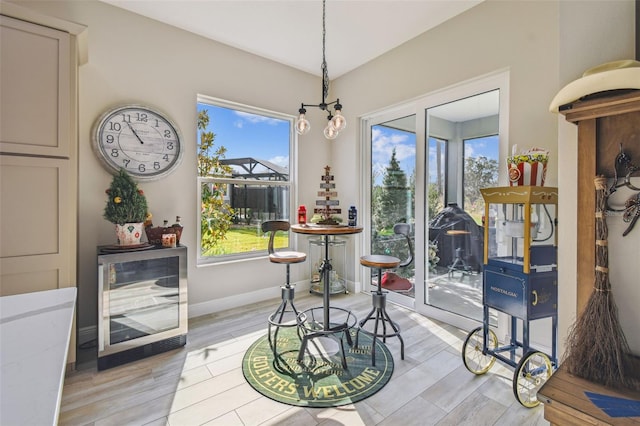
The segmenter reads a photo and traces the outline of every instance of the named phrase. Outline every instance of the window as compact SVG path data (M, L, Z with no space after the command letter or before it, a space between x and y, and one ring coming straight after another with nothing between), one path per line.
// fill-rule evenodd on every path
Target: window
M480 188L494 187L498 185L498 163L499 139L497 135L468 139L464 141L464 201L463 208L475 221L479 225L483 225L482 220L484 213L485 204L480 192Z
M268 239L261 231L262 221L278 219L289 220L292 204L292 166L291 161L294 144L293 117L286 115L199 95L197 100L198 122L197 158L198 162L198 198L202 204L199 210L199 263L213 262L264 255L267 248ZM276 247L289 247L288 234L284 233L276 238Z
M369 226L371 230L369 253L389 254L404 260L409 258L409 251L404 237L394 233L394 226L399 223L410 223L412 232L415 221L416 177L416 148L415 115L411 114L371 125L371 138L369 146L371 154L371 177L370 208L371 213ZM397 269L393 272L403 279L412 281L414 276L414 262L407 266ZM377 276L372 271L368 281L373 287L377 286Z
M439 138L429 137L428 166L429 173L428 182L427 200L428 210L428 217L433 217L445 207L447 176L446 170L447 152L447 141Z
M387 286L389 300L414 309L418 312L463 328L474 328L482 318L482 291L480 270L482 265L482 232L478 232L484 211L480 188L499 185L501 159L507 158L508 124L509 74L507 70L494 73L464 82L363 117L362 148L363 159L366 165L364 183L370 189L363 194L363 217L370 219L372 232L364 234L363 250L373 253L383 253L403 258L402 248L395 243L390 224L402 220L411 223L414 246L414 260L408 267L398 269L393 273L409 281L409 285L398 286L397 282ZM470 267L471 274L449 273L459 257ZM361 275L361 281L376 288L376 277ZM467 233L449 233L450 230L472 230ZM492 317L488 320L494 325L496 319Z

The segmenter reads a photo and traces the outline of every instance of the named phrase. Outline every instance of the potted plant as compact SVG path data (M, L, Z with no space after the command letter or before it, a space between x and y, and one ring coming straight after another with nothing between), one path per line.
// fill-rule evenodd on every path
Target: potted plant
M123 245L133 245L140 244L140 237L142 236L143 224L147 216L147 202L143 191L139 189L133 179L124 169L120 169L119 173L114 175L110 188L105 191L107 195L107 202L104 211L104 218L116 225L116 233L118 237L118 244Z

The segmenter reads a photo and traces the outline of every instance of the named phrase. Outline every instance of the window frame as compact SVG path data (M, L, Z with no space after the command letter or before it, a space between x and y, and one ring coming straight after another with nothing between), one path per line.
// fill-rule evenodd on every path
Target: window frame
M403 116L415 114L416 120L416 138L417 142L416 149L416 156L419 160L416 166L416 178L423 176L428 172L428 135L437 137L447 140L447 165L454 168L457 177L455 187L453 182L446 182L446 203L457 202L457 198L462 192L462 170L461 163L464 154L457 156L456 150L461 150L460 143L453 147L451 141L431 131L428 118L428 110L444 104L499 89L499 159L507 158L509 143L509 91L510 69L504 68L463 81L454 84L397 104L361 116L361 135L358 140L360 155L363 165L363 174L361 181L365 188L372 188L370 172L371 156L370 142L371 138L371 126ZM388 295L389 300L414 309L418 313L432 317L464 329L471 329L477 327L478 321L429 305L425 284L429 275L425 271L426 260L424 248L428 239L428 229L426 225L430 219L423 208L416 207L424 205L427 194L427 181L416 179L415 238L415 262L423 267L416 267L415 283L421 283L416 286L415 298L408 301L397 297L392 291ZM371 214L366 206L371 206L370 191L365 189L361 195L362 214L365 218ZM506 162L498 161L499 184L506 185ZM364 233L361 242L361 251L366 253L371 243L369 233ZM365 268L360 268L360 281L365 282ZM505 332L503 320L499 319L499 332Z
M441 200L443 209L447 204L448 188L448 184L450 180L450 176L447 171L447 167L449 159L449 140L439 136L428 136L428 141L426 149L426 153L427 157L425 168L430 171L430 167L428 167L430 146L431 140L433 140L437 143L442 145L444 149L443 159L444 165L444 175L442 184L443 188L443 191ZM425 183L425 199L428 195L429 186L431 183L428 179Z
M289 161L288 165L289 177L287 181L277 181L224 177L200 177L196 168L196 182L197 196L196 200L197 248L197 265L201 266L248 260L266 256L268 252L266 247L262 250L213 256L203 256L201 242L202 238L201 225L201 208L202 186L205 183L235 184L239 186L244 185L271 186L279 186L288 188L289 194L287 217L277 218L283 220L289 220L297 204L297 194L295 182L297 182L297 152L298 138L294 128L295 116L262 108L213 97L198 93L196 103L196 115L199 110L199 104L203 104L230 109L251 114L264 116L289 122ZM197 134L195 143L196 151L199 143L199 130ZM292 246L291 234L289 232L288 247ZM211 129L215 134L215 126Z

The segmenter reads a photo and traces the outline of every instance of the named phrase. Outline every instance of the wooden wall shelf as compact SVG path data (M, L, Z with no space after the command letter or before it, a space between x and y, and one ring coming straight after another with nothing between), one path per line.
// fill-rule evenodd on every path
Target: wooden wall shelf
M577 194L577 290L577 316L581 314L592 293L595 280L595 193L594 178L598 175L614 177L614 163L622 145L625 153L630 156L634 164L640 163L640 90L627 91L612 91L560 107L560 111L568 121L578 125L577 165L578 169ZM640 425L640 417L610 417L589 399L585 391L603 395L636 400L640 399L640 393L628 390L606 388L568 373L561 366L538 392L538 399L544 403L544 417L553 425Z
M635 164L640 163L640 90L607 92L584 100L580 100L560 107L560 111L568 121L578 125L578 169L577 196L578 200L577 237L577 315L581 313L592 292L594 280L595 254L595 194L594 179L597 174L613 178L615 160L620 151L620 144Z

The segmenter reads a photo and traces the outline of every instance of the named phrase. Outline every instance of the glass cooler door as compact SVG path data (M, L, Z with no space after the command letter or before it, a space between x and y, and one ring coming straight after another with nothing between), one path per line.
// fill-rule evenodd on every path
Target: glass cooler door
M179 327L179 258L175 257L163 258L108 264L109 272L108 295L106 295L108 313L109 343L111 345L177 328Z
M145 251L98 255L99 278L98 304L99 308L98 329L98 357L103 357L149 344L173 338L187 333L187 291L186 268L186 247L153 249Z

